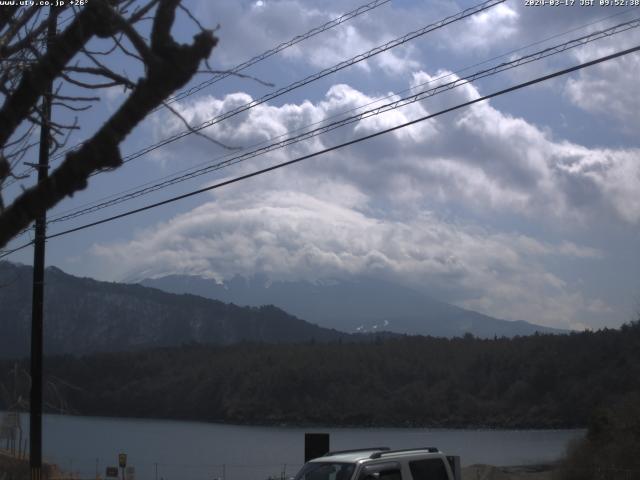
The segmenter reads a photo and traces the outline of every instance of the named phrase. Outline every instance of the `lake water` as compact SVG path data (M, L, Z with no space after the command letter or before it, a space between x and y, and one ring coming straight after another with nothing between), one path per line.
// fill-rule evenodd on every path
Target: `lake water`
M212 480L218 478L228 480L263 480L270 476L293 476L304 461L304 432L325 432L330 434L332 450L383 445L395 448L404 448L420 446L436 446L446 453L460 455L463 465L482 463L498 465L514 465L553 461L563 454L569 441L584 434L584 430L477 430L369 428L322 428L262 427L212 424L193 422L46 415L43 421L44 457L83 478L95 478L97 472L104 476L106 466L117 466L117 454L123 452L128 453L128 464L135 466L135 480ZM23 427L28 433L28 417L23 415Z

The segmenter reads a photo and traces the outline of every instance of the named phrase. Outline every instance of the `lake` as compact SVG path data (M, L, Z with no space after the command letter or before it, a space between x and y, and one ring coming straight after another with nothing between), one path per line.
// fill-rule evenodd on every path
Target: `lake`
M212 480L217 478L227 480L263 480L270 476L293 476L304 461L304 432L325 432L330 434L332 450L373 446L388 446L394 448L404 448L420 446L436 446L446 453L460 455L463 465L482 463L498 465L517 465L553 461L562 455L569 441L584 434L584 430L469 430L402 428L312 428L241 426L175 421L45 415L43 422L45 458L84 478L95 478L97 472L104 476L106 466L117 466L118 453L123 452L128 454L128 464L135 466L135 480ZM23 427L28 433L28 416L23 415Z

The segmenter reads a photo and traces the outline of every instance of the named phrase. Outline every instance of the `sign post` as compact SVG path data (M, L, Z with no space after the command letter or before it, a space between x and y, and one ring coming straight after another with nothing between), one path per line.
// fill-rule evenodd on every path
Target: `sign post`
M122 476L122 480L126 480L125 472L125 468L127 464L127 454L123 453L118 454L119 466L121 468Z

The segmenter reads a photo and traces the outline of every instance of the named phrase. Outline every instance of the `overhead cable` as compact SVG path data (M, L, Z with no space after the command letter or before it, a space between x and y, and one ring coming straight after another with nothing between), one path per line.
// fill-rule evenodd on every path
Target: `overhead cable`
M496 97L540 83L551 79L560 76L636 52L640 51L640 45L630 48L564 69L524 82L512 86L477 98L401 124L327 148L247 174L161 201L122 213L47 236L47 239L52 239L139 213L229 185L236 183L312 158L392 132L472 105Z
M540 83L557 77L636 52L640 51L640 45L627 49L545 75L477 98L401 124L358 138L274 165L209 186L135 209L53 234L47 236L46 239L51 239L66 235L123 218L203 193L236 183L288 166L355 144L437 117L444 114L468 107L477 103ZM1 259L34 243L30 242L0 255Z
M232 157L220 162L197 169L111 199L52 218L49 223L62 222L109 207L200 176L294 144L383 113L403 107L486 77L549 57L579 46L635 28L640 27L640 18L622 23L613 27L574 39L559 45L553 46L477 72L472 74L396 100L305 132Z
M318 121L288 131L288 132L254 143L243 150L254 149L297 132L303 131L316 125L326 124L327 121L339 118L351 112L355 112L380 102L406 93L415 91L419 88L451 77L457 76L471 69L511 55L560 37L630 12L633 8L616 13L570 29L492 57L442 75L400 91L382 96L353 108L347 109ZM73 208L62 211L61 215L76 211L128 194L145 187L174 178L201 168L205 165L209 166L212 162L208 161L144 183L126 190L109 195ZM234 156L238 152L230 152L215 159L220 160ZM621 24L611 28L618 28Z
M392 0L374 0L374 1L361 5L354 9L321 25L315 27L303 34L295 36L291 39L276 46L240 64L233 67L229 70L215 74L210 78L165 100L165 104L173 103L194 94L210 85L230 76L235 75L251 66L303 41L344 23L365 13L390 2ZM56 160L64 156L68 153L82 146L85 142L81 142L59 152L51 159ZM20 178L28 174L33 170L28 170L19 175ZM164 107L162 105L152 111L154 112ZM64 22L68 21L74 15L70 15Z
M165 101L165 103L173 103L194 94L203 89L223 79L238 73L247 68L280 52L305 40L330 29L391 1L389 0L377 0L360 6L355 9L340 16L322 25L315 27L304 34L295 36L290 40L260 54L228 70L217 74L197 85L178 93Z
M221 122L248 110L327 76L406 43L418 37L439 29L502 3L507 0L486 0L486 1L463 10L454 15L449 16L419 29L409 33L355 56L278 89L270 93L225 112L187 130L181 132L123 157L123 163L125 164L144 155L173 142ZM64 154L60 153L53 158L58 158ZM91 176L99 174L103 171L97 171Z
M228 119L239 114L334 73L368 59L374 56L404 44L416 38L473 15L502 3L507 0L488 0L477 5L468 8L434 23L404 35L372 49L343 61L314 74L308 76L250 102L216 116L200 124L123 157L123 164L131 161L166 145Z
M210 85L236 74L282 51L314 36L331 29L376 8L390 2L392 0L375 0L369 3L364 4L324 24L315 27L304 34L298 35L289 40L278 45L242 63L235 66L228 70L216 74L199 84L182 91L164 101L165 104L170 104L183 99L194 94ZM57 154L54 159L59 158L67 153L80 147L83 143L82 142ZM152 111L154 112L164 108L163 104Z

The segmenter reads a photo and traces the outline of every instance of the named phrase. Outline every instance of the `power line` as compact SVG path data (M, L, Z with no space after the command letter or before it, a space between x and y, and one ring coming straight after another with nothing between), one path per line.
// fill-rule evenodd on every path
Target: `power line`
M270 172L315 157L398 130L477 103L518 90L576 71L632 53L640 51L640 45L608 55L542 76L451 107L439 111L390 128L386 129L324 149L244 175L161 201L116 215L47 236L47 239L55 238L119 219L193 196ZM14 251L26 247L26 245L13 250ZM8 255L3 253L0 258Z
M564 69L524 82L515 85L439 111L390 128L386 129L321 150L247 174L158 202L136 209L83 225L47 236L47 240L69 234L145 211L235 183L318 156L398 130L474 104L542 82L632 53L640 51L640 45L608 55ZM21 246L0 254L0 259L25 248L34 242L30 242Z
M295 36L291 39L276 46L246 61L231 68L230 70L218 73L213 76L209 79L199 84L184 90L169 98L163 103L168 104L173 103L194 94L210 85L236 74L276 54L301 42L346 22L378 7L390 2L392 0L376 0L360 6L324 24L317 26L303 34ZM80 147L85 142L81 142L55 155L54 159L59 158L67 153ZM164 106L162 105L153 110L151 113L161 110Z
M240 155L233 153L223 155L220 159L234 155L236 156L215 165L210 165L194 170L195 166L155 180L156 184L151 181L118 194L114 194L76 208L70 209L50 221L53 222L63 221L80 216L81 214L90 213L161 189L169 186L240 162L268 152L262 149ZM356 111L402 93L413 91L417 88L459 74L472 68L526 49L590 26L632 11L633 8L601 18L597 20L512 50L502 54L438 77L396 93L390 94L363 105L342 112L322 120L254 144L248 148L258 147L274 140L341 116L352 111ZM594 33L543 50L500 65L498 67L521 61L525 58L530 58L546 51L557 50L545 56L553 54L608 36L636 27L638 19L634 19ZM29 231L28 227L15 236L18 237ZM268 145L268 151L276 150L272 145ZM285 147L284 142L278 142L279 148ZM287 144L297 143L287 139ZM186 174L176 177L178 174L186 172ZM206 165L211 162L206 162L200 165ZM480 75L480 71L473 75ZM302 137L299 141L306 139ZM362 115L370 112L363 112Z
M197 85L183 91L167 99L164 103L172 103L183 99L221 80L237 73L284 50L318 34L328 30L349 20L389 2L391 0L377 0L370 3L360 6L355 9L340 16L320 26L316 27L301 35L298 35L290 40L260 54L234 67L228 71L219 73L207 80ZM156 110L163 108L159 107Z
M612 18L629 13L631 11L635 8L629 8L629 9L610 15L603 17L599 19L583 25L574 28L566 31L526 45L517 49L511 50L507 52L497 56L488 59L482 62L479 62L456 71L438 78L438 79L443 78L463 72L467 70L484 64L489 62L509 55L540 44L545 42L588 27ZM15 179L10 180L3 185L5 186L0 186L0 190L9 186L18 181L22 177L29 174L33 170L30 169L23 172ZM342 114L362 108L395 95L396 94L393 94L381 97L377 100L353 109L348 110L334 116L336 117ZM60 152L53 157L53 160L59 159L67 153L81 146L82 142L61 152ZM371 4L364 5L334 20L335 21L352 14L361 9L367 7L376 2L372 2ZM407 89L396 93L404 93L412 89ZM267 141L252 145L252 147L257 146ZM307 32L306 36L307 35L316 29L312 29L311 31ZM316 27L317 30L325 26ZM292 42L295 38L286 43ZM260 55L264 55L268 52L264 52L264 53ZM239 65L233 68L241 67ZM69 20L72 16L66 19ZM274 50L280 47L275 47ZM344 23L345 19L341 22ZM320 121L315 123L321 123ZM315 125L312 124L308 126ZM425 85L423 84L418 86ZM257 56L256 58L261 56Z
M336 64L276 90L259 98L210 119L201 124L162 140L123 157L123 164L127 163L159 148L199 131L214 125L266 102L339 71L406 43L414 39L505 2L507 0L486 0L486 1L463 10L454 15L449 16L419 29L406 34L377 47ZM59 158L64 153L59 153L53 159ZM103 171L96 171L91 176L99 174Z
M163 103L170 104L192 95L203 89L228 77L236 74L278 53L303 41L344 23L363 14L390 2L392 0L374 0L374 1L361 5L354 9L321 25L317 26L303 34L298 35L287 41L279 44L275 47L255 56L248 60L231 68L230 70L218 73L197 85L184 90L169 98ZM55 155L52 160L56 160L64 156L68 153L82 146L84 142L81 142L73 146L65 149ZM76 15L71 15L61 22L61 24L67 22ZM19 175L21 177L30 173L31 169ZM150 113L155 112L163 108L163 106L159 106ZM5 185L8 186L15 181Z
M400 108L483 78L555 55L576 47L632 29L640 27L640 19L635 19L606 29L568 41L562 44L547 48L513 60L437 86L357 114L325 125L245 153L237 155L218 163L194 170L189 172L102 202L78 209L67 214L51 219L49 223L63 222L87 214L166 188L170 186L247 160L300 142L376 115Z
M418 37L439 29L502 3L507 0L486 0L486 1L468 8L448 17L392 40L384 44L331 66L261 97L210 119L196 126L132 153L123 157L123 164L127 163L159 148L199 131L214 125L257 106L306 85L379 54L406 43ZM101 172L97 171L94 175Z
M340 117L348 113L357 111L369 106L404 93L415 91L418 88L459 74L473 68L527 49L533 46L539 45L548 41L605 21L618 16L626 14L635 9L631 8L620 12L616 13L551 36L506 52L501 54L429 80L400 91L379 97L372 101L327 117L321 120L289 131L285 133L250 145L245 150L258 147L267 143L286 136L326 122ZM119 197L151 184L173 178L178 175L189 172L204 165L208 165L212 162L207 161L193 167L187 168L123 191L109 195L83 205L63 211L61 214L78 211L80 209L98 204L114 198ZM218 160L235 155L235 153L228 153L215 159ZM17 235L21 235L29 229L27 228ZM621 24L613 28L619 27Z
M35 243L33 240L32 240L18 247L8 250L0 250L0 259L1 259L10 255L27 247Z

